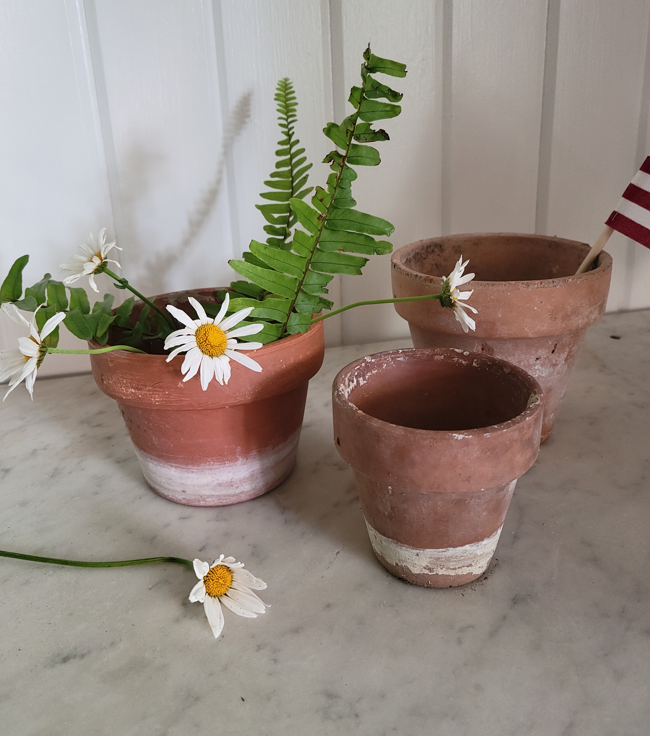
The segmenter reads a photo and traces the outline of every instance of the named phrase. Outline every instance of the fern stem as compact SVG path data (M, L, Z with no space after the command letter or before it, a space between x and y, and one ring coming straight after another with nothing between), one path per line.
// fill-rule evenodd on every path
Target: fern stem
M390 298L375 300L371 300L356 302L337 309L315 318L311 321L310 326L323 320L360 306L365 306L381 304L419 301L436 299L441 301L442 294L435 295L425 295L408 297L394 298Z

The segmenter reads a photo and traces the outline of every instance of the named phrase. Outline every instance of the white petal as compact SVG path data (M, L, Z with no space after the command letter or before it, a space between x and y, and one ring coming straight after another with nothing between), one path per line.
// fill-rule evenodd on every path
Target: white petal
M230 300L230 297L227 291L225 297L219 312L215 318L214 323L216 326L220 326L221 321L227 312Z
M99 293L99 290L95 283L93 274L90 274L89 279L89 283L92 289L97 293Z
M261 614L265 613L266 608L265 604L261 601L256 594L249 590L236 589L231 587L226 594L222 596L222 600L228 599L234 601L250 612Z
M199 580L194 587L190 593L189 598L190 602L198 602L203 603L205 599L206 594L205 587L203 580Z
M177 320L183 324L193 332L195 332L198 326L197 322L193 320L184 312L176 307L172 305L167 305L166 308Z
M212 319L208 318L206 313L202 305L193 297L189 297L188 300L195 310L197 314L198 320L201 324L205 324L212 323Z
M243 309L236 312L225 319L218 326L225 332L232 327L233 327L250 315L254 308L255 307L248 307Z
M200 368L203 355L198 348L192 348L186 355L183 363L181 367L181 373L185 376L183 381L189 380L195 376Z
M63 284L68 285L74 283L81 278L81 273L76 273L63 279ZM62 264L60 268L63 270L69 270L67 271L74 270L68 267L65 267L65 264Z
M59 312L46 321L41 332L41 340L48 336L58 325L66 316L66 312Z
M200 374L201 386L203 391L206 391L215 373L213 361L208 356L204 356L201 361Z
M264 343L251 341L239 342L233 339L232 343L227 343L227 348L233 350L256 350L262 348Z
M257 614L245 608L239 603L227 594L220 598L221 602L228 608L236 614L242 617L251 618L256 618Z
M207 562L199 560L197 557L193 561L193 565L195 573L200 580L202 580L208 572L210 568L210 566Z
M231 375L231 368L229 359L227 355L224 354L220 356L219 355L218 360L221 366L223 373L223 380L225 386L230 379Z
M256 334L264 329L264 325L260 323L253 324L247 325L232 330L227 333L227 339L235 338L248 335Z
M211 359L212 360L215 377L219 384L223 385L224 381L224 370L222 362L216 357Z
M239 569L233 572L233 580L240 581L250 588L262 590L267 588L267 584L263 581L255 577L246 569Z
M22 336L18 338L19 349L24 356L33 357L37 357L39 352L39 345L30 338Z
M2 309L9 318L16 323L22 326L30 327L30 322L27 320L13 303L2 303Z
M237 362L255 372L262 372L262 367L258 363L246 355L238 353L236 351L227 349L225 353L229 357Z
M212 629L215 639L218 638L223 629L224 623L224 618L219 599L208 596L206 596L204 603L204 607L208 621Z

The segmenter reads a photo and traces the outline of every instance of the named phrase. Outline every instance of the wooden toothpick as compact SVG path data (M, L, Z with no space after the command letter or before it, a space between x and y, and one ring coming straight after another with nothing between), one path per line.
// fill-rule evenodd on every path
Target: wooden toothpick
M584 273L590 266L603 249L614 231L612 228L606 225L604 229L577 270L576 275Z

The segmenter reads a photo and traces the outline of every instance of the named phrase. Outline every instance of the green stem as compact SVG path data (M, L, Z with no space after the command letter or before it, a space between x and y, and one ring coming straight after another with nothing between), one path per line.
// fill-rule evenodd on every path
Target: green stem
M318 322L356 307L370 305L406 302L437 299L440 300L443 294L437 294L435 295L427 295L407 297L382 299L356 302L348 305L315 318L309 323L312 325Z
M166 324L170 327L172 331L176 329L176 325L171 320L168 314L139 292L135 288L131 286L127 279L119 276L106 267L104 267L102 271L115 280L121 288L124 288L130 291L159 314L163 319Z
M115 346L108 346L103 348L93 349L69 349L47 348L47 352L51 353L70 354L99 354L118 350L122 350L144 354L147 352L131 346L121 345L117 345Z
M172 563L181 564L193 569L193 562L184 558L174 557L159 557L119 561L96 562L84 561L78 561L22 554L0 550L0 556L5 557L43 563L80 567L99 568L130 566L159 563Z

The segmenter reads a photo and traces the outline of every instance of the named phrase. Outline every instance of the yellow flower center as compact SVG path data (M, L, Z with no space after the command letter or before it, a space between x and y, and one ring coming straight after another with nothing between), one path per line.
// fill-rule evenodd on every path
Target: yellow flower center
M224 595L230 588L232 584L233 577L230 567L220 564L210 568L208 572L203 579L207 595L214 598Z
M202 353L211 357L217 357L221 355L225 352L227 345L227 338L225 332L213 324L205 324L199 326L196 331L195 336L198 347Z

